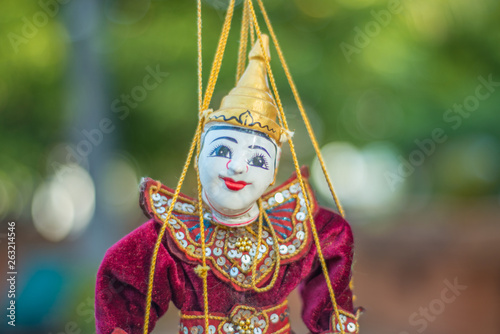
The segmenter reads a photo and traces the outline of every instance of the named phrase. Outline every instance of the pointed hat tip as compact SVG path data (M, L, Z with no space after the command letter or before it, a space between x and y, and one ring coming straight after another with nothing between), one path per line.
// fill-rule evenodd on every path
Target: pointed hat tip
M257 39L249 55L249 59L262 58L260 59L264 60L264 58L259 39ZM262 34L261 36L263 45L268 59L270 59L269 40L269 38L267 34Z

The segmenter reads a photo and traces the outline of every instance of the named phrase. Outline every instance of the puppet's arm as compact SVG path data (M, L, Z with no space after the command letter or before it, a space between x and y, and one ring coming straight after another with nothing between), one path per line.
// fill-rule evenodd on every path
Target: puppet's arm
M143 328L149 269L157 233L155 222L151 220L129 234L108 250L97 275L95 309L97 334L142 334ZM166 312L171 299L178 299L182 295L172 291L183 291L183 282L179 278L175 262L162 244L158 254L150 318L149 331L153 329L157 319Z
M343 324L345 333L358 333L357 322L353 313L352 293L349 287L353 257L353 239L350 227L342 217L321 207L315 218L323 255L327 264L329 275L334 291L338 308L341 313L340 317ZM312 333L340 332L339 328L331 322L335 317L332 304L326 282L317 256L309 275L301 286L301 295L304 305L302 315L304 322ZM316 248L313 244L311 251L317 253Z

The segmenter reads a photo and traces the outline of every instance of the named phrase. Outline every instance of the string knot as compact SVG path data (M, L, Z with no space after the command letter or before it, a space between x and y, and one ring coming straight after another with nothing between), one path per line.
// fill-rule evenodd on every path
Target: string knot
M198 265L194 270L194 271L200 278L204 278L206 277L208 272L210 269L210 267L206 266Z
M213 112L213 109L207 109L205 110L204 110L200 113L199 118L200 116L200 120L205 120L208 116L209 114Z
M294 133L294 132L287 129L282 129L282 132L280 138L280 143L283 143L289 140L293 137Z

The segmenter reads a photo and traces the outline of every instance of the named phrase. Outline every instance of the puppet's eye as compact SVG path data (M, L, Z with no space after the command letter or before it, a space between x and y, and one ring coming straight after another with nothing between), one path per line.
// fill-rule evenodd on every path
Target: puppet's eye
M230 159L232 155L232 152L230 148L226 146L221 144L214 148L210 154L210 156L214 156L227 158Z
M267 170L268 168L268 164L266 159L263 154L257 153L259 154L254 155L251 159L250 158L247 162L250 166L259 167Z

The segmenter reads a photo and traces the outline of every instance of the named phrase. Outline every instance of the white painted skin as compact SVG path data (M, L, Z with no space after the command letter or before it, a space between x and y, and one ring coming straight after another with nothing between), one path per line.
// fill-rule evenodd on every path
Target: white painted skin
M212 128L206 127L203 139L203 145L198 162L202 187L202 196L205 203L210 206L214 220L219 223L228 226L243 226L251 223L258 218L259 211L257 201L273 181L279 158L280 148L272 141L254 132L249 133L247 129L234 126L226 126L222 129L217 129L218 122ZM229 178L236 182L243 181L247 183L241 190L231 190L225 180ZM246 132L238 131L242 129Z

